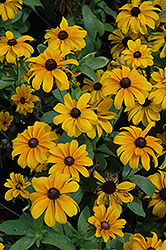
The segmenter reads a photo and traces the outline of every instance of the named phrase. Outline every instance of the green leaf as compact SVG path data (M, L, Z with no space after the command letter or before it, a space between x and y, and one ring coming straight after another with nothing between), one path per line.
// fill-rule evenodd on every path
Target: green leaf
M113 32L115 29L113 26L108 23L104 23L104 27L106 31L111 32Z
M87 60L86 60L85 64L93 70L96 70L102 68L108 64L109 60L108 58L102 56L98 56L100 57L91 58Z
M88 155L93 161L94 155L94 151L93 146L91 142L85 134L81 134L77 139L80 145L81 144L86 144L87 148L86 146L86 151L90 154Z
M5 221L1 224L0 225L0 231L1 231L7 234L8 235L26 235L29 231L29 226L28 224L24 222L19 220L9 220Z
M56 222L54 227L51 228L57 232L58 233L62 233L63 235L63 230L64 228L64 231L67 236L72 238L74 234L75 236L77 233L77 232L67 220L67 223L63 224L63 226L62 228L62 224L61 224L57 222Z
M21 18L22 12L23 11L19 11L15 16L13 19L9 19L6 21L4 21L0 20L0 27L5 27L8 28L6 27L16 22ZM6 30L8 30L7 28Z
M131 177L130 175L129 180L133 182L142 189L145 193L151 197L152 197L155 191L155 185L147 178L143 176L139 175L134 175L132 176Z
M117 236L116 239L109 240L106 244L107 248L108 249L112 249L123 250L123 244L128 241L129 241L129 237L133 234L129 233L124 233L124 237Z
M17 250L24 249L24 250L28 249L34 244L36 240L35 238L31 238L27 236L24 237L20 239L15 243L14 243L10 249L11 250Z
M122 172L122 176L123 180L129 179L130 177L131 176L132 176L141 169L142 169L142 165L140 164L139 164L137 169L132 169L129 165L129 163L127 163L126 167L125 165Z
M14 84L15 82L14 83L13 78L10 82L10 80L8 81L0 80L0 89L2 89L6 87Z
M35 6L39 6L43 7L43 6L40 0L23 0L23 3L28 6L34 7Z
M90 216L90 213L89 208L87 205L82 211L78 219L78 231L83 232L81 231L87 232L87 231L89 224L87 221Z
M80 87L78 87L74 89L72 87L71 91L71 95L72 99L75 99L73 100L78 101L80 97L81 93L81 91Z
M40 54L44 52L44 50L48 47L46 45L42 44L38 44L37 47L37 49Z
M47 112L41 117L40 121L43 122L47 123L48 124L52 124L53 122L53 118L59 114L55 111L53 110Z
M99 151L107 154L115 157L118 158L117 155L114 154L105 144L101 144L101 146L100 144L98 148L97 146L97 151Z
M66 132L63 132L60 138L59 139L59 143L63 143L70 142L76 138L74 137L69 137Z
M102 171L106 169L107 165L107 161L106 161L101 153L97 153L96 152L95 157L99 163L100 168Z
M84 64L83 64L81 65L80 65L78 69L79 69L80 73L81 72L92 79L93 81L98 82L98 79L96 74L91 68Z
M127 207L131 210L136 214L140 216L145 217L146 215L146 214L143 209L141 200L137 197L134 197L134 199L131 203L127 203Z
M61 98L65 96L64 95L68 93L65 89L65 91L61 91L57 88L58 89L53 90L52 93L55 97L56 99L62 103L64 103L63 98Z
M100 7L108 14L111 15L116 19L117 14L115 10L114 12L111 8L110 9L104 1L102 1L97 5Z

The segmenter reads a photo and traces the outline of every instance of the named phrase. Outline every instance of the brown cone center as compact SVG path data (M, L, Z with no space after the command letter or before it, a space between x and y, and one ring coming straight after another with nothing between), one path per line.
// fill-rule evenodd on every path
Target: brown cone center
M155 248L151 247L148 248L148 249L145 250L155 250Z
M11 46L13 46L17 44L17 41L15 39L12 39L8 40L7 44Z
M133 7L131 10L131 15L135 17L139 17L138 16L141 12L139 8L137 7Z
M141 106L146 107L151 103L151 100L150 100L147 98L146 97L144 104Z
M39 143L37 138L31 138L28 143L28 144L31 148L35 148L38 144Z
M126 78L122 78L120 82L120 86L123 88L127 88L131 86L131 81L127 76Z
M137 52L134 52L133 57L136 58L140 58L141 57L141 53L139 51L135 51Z
M135 141L136 148L137 147L142 148L146 147L146 140L142 137L138 137Z
M19 183L16 185L16 189L22 190L21 189L22 185L23 184Z
M73 108L71 111L71 116L74 118L78 118L81 114L80 110L76 108Z
M93 87L94 89L94 90L98 91L101 90L102 86L103 85L99 82L96 82Z
M75 160L74 159L72 156L69 156L65 158L64 161L65 165L71 166L72 165L73 165Z
M51 71L57 68L57 64L55 60L53 59L48 59L45 63L45 68L49 71Z
M110 227L109 223L105 221L101 222L101 228L105 230L108 230Z
M20 102L22 104L24 104L26 100L25 99L24 97L21 97Z
M60 40L64 40L68 38L68 33L64 30L62 31L60 31L58 35L58 37Z
M116 184L112 181L106 181L102 186L103 192L107 193L108 194L113 194L116 190Z
M127 42L130 40L132 40L131 37L125 37L126 38L123 38L122 43L126 48L127 46Z
M166 199L166 188L164 188L160 190L160 196L163 200L164 202Z
M56 188L53 187L48 190L48 194L47 194L49 199L54 200L58 198L59 198L60 194L59 190Z

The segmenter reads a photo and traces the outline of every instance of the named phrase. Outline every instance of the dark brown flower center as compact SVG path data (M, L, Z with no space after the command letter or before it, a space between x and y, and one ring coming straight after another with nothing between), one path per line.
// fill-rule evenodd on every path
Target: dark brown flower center
M102 186L103 192L107 193L108 194L113 194L116 190L116 184L112 181L106 181Z
M99 82L96 82L93 87L94 89L94 90L98 91L101 90L102 86L103 85Z
M12 39L8 40L7 44L11 46L13 46L17 44L17 41L15 39Z
M166 43L166 36L164 38Z
M150 247L146 250L155 250L155 248Z
M0 3L5 3L7 1L5 0L0 0Z
M49 199L54 200L58 198L59 198L60 194L59 190L56 188L53 187L48 190L48 194L47 194Z
M142 137L138 137L135 141L136 148L137 147L142 148L146 147L146 140Z
M126 78L122 78L120 82L120 86L123 88L127 88L131 86L131 81L127 76Z
M57 64L55 60L53 59L48 59L45 63L45 68L49 71L51 71L57 68Z
M151 100L150 100L147 98L146 97L144 104L141 106L145 107L148 106L151 102Z
M70 72L66 72L66 74L68 78L69 82L72 78L72 74Z
M133 57L136 58L140 58L141 57L141 53L139 51L135 51L137 52L134 52Z
M131 37L125 37L126 38L123 38L122 43L126 48L127 46L127 42L130 40L132 40Z
M71 156L69 156L65 158L64 161L65 165L66 165L70 166L74 164L75 159Z
M31 138L28 143L28 144L31 148L35 148L38 144L39 142L37 138Z
M61 40L66 40L64 39L68 38L68 33L64 30L62 31L60 31L58 35L58 38Z
M3 121L3 125L6 125L8 123L5 121Z
M22 185L23 184L19 183L16 185L16 189L22 190L21 189Z
M162 7L158 4L157 4L153 7L160 9L160 12L159 10L155 10L153 11L157 13L157 14L161 13L162 9Z
M74 118L78 118L79 117L81 113L79 109L75 108L74 107L71 111L71 116Z
M20 101L22 105L23 104L24 104L26 100L24 97L21 97Z
M139 8L137 7L133 7L131 10L131 15L135 17L139 17L138 16L141 12Z
M105 221L101 222L101 228L105 230L108 230L110 227L109 223Z
M166 199L166 188L164 188L160 190L160 196L163 200L164 202Z

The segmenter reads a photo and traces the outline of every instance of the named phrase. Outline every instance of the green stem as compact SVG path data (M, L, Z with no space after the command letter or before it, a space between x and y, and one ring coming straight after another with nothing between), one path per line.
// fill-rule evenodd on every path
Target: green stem
M28 7L31 7L31 8L41 20L43 20L49 27L53 26L48 22L37 12L35 8L34 8L30 6Z
M58 90L61 96L62 100L63 100L64 97L63 96L60 90L59 91L59 87Z
M24 211L22 209L22 213L27 221L31 228L33 229L33 228L30 222L29 221L29 220L26 215Z
M132 170L133 169L130 169L123 181L126 180L129 176Z
M98 250L102 250L101 247L102 237L100 237L99 241Z
M9 211L15 215L19 217L20 217L20 215L10 209L2 204L1 202L0 205L0 206Z
M23 59L19 59L21 60L19 61L22 67L27 74L29 70L29 69L24 60Z
M1 129L0 133L9 141L11 140L9 138Z
M62 226L62 230L64 235L66 235L64 226L65 225L61 224Z

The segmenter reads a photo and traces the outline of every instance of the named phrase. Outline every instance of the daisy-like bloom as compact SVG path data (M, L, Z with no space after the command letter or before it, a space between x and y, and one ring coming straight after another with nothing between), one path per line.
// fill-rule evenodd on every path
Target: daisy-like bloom
M45 39L46 39L45 43L48 42L48 46L49 46L54 50L52 51L60 50L61 52L70 53L70 51L79 51L86 46L86 43L84 39L87 34L87 31L83 30L80 26L75 25L71 27L68 26L68 24L67 20L63 17L62 16L62 20L60 24L60 27L55 28L57 29L52 28L51 30L46 30L46 32Z
M63 174L57 175L55 172L48 177L42 177L36 178L35 176L32 180L32 185L36 192L30 194L30 198L32 202L31 213L34 219L36 219L42 215L45 210L44 220L46 224L50 227L54 226L56 221L64 225L67 221L67 216L71 217L77 214L78 206L76 202L66 194L70 193L75 192L79 189L78 183L71 178L67 174Z
M156 22L156 23L157 28L160 24L161 23L166 23L166 17L160 17L160 13L161 15L166 9L166 4L165 0L157 0L153 1L154 8L155 7L159 9L155 11L159 16L159 18Z
M157 138L161 139L161 144L163 148L162 156L163 155L165 155L164 161L163 162L159 168L162 169L166 167L166 132L165 130L162 134L158 133L156 135Z
M5 246L1 243L0 244L0 250L3 250Z
M47 48L46 50L37 57L33 57L27 60L31 62L33 62L31 63L29 72L33 74L29 77L29 82L31 78L32 80L32 85L35 90L39 90L42 83L43 89L44 91L48 93L52 90L53 86L54 80L56 80L56 84L59 90L63 91L69 89L69 82L67 76L63 70L68 70L61 65L72 64L79 66L79 62L74 59L62 60L67 54L68 53L61 53L60 50L53 51L51 48Z
M104 204L102 205L111 206L115 208L113 209L121 209L121 205L124 203L132 202L133 200L133 196L128 192L135 188L136 184L131 182L125 181L121 183L117 184L118 176L114 177L113 176L109 176L109 174L110 173L106 172L107 177L105 178L104 178L96 171L94 171L93 175L96 179L100 181L100 183L97 188L96 191L98 197L95 203L97 205Z
M116 19L117 25L119 29L121 29L124 34L125 34L130 30L134 33L138 34L139 32L142 34L146 34L148 33L146 25L152 29L155 29L155 23L159 18L158 14L154 11L158 11L159 9L154 7L152 2L148 1L146 1L140 4L140 0L132 0L131 4L126 4L122 7L120 8L121 12L118 15Z
M166 240L162 243L161 239L158 240L158 237L156 233L155 232L151 232L153 236L151 237L144 237L139 233L133 234L135 235L130 236L129 241L129 242L124 243L123 248L125 250L131 250L135 249L140 250L165 250L166 246Z
M7 179L7 181L4 185L5 187L10 188L5 194L5 199L8 201L12 200L12 199L17 197L19 194L23 197L27 199L29 198L29 192L25 190L27 187L31 185L31 183L24 180L24 176L20 174L21 173L16 174L13 172L11 173L10 174L10 179Z
M129 161L129 166L134 169L137 169L139 163L139 159L141 159L142 166L144 167L147 172L150 168L150 159L149 155L153 157L154 163L154 167L158 167L158 161L156 156L154 152L155 152L160 155L161 155L162 151L162 147L160 144L160 139L158 139L152 136L146 136L146 135L149 131L155 124L156 123L152 122L143 130L143 132L141 128L133 126L127 127L123 127L120 129L124 129L128 131L125 131L121 132L117 135L116 135L114 139L114 143L122 146L117 149L117 155L120 156L120 159L125 166Z
M100 138L102 135L103 130L107 133L111 133L113 128L110 121L112 119L118 119L118 115L116 113L109 111L113 103L113 100L109 97L105 99L102 99L96 103L91 104L91 108L97 116L97 121L92 121L91 123L93 128L91 131L87 132L87 135L92 139L96 137L96 135L97 133Z
M56 116L53 119L53 123L57 125L61 123L62 123L62 128L70 137L74 136L77 137L82 133L86 133L94 128L92 126L90 121L97 121L97 117L95 113L94 113L92 109L89 109L89 107L88 103L91 97L92 96L88 93L82 94L78 101L72 100L70 95L69 93L64 96L64 103L65 104L59 103L53 109L57 112L61 114Z
M23 1L21 0L1 0L0 3L0 15L2 16L2 20L5 21L9 19L13 19L17 13L19 9L23 9L22 8Z
M152 87L152 86L143 75L140 75L136 69L132 69L132 71L129 67L123 66L122 65L122 69L120 69L116 68L109 72L109 86L108 86L103 90L103 94L105 95L116 94L114 101L115 108L119 110L122 107L123 99L125 104L128 107L133 107L134 105L134 97L135 97L141 105L145 102L145 99L148 95L148 91L150 91Z
M5 112L1 111L0 114L0 132L1 130L6 131L7 130L14 118L12 115L10 115L8 111Z
M27 43L24 42L27 41L33 41L34 39L30 36L27 35L20 37L17 39L14 38L14 34L10 31L8 31L4 34L7 36L0 41L0 56L6 56L6 61L9 63L15 63L17 58L18 60L20 56L21 57L24 56L24 58L29 58L34 51L33 47Z
M145 44L141 44L141 40L139 39L138 39L135 41L129 40L128 43L128 48L125 49L122 53L124 56L123 60L126 62L129 67L135 68L139 67L141 68L145 68L148 66L152 66L153 64L153 57L151 54L150 48Z
M33 126L28 126L28 128L22 133L17 135L17 138L12 141L13 142L13 146L12 157L13 159L16 155L20 155L18 159L18 165L20 165L23 169L27 166L33 170L34 170L39 163L44 163L47 159L47 153L51 148L55 146L55 142L53 141L57 139L57 136L55 132L51 131L51 127L47 124L43 122L40 122L36 121Z
M88 153L86 150L86 144L81 145L79 148L77 140L73 140L69 143L64 143L66 144L61 143L57 144L57 146L51 149L49 152L51 154L48 159L49 164L50 163L54 163L56 164L52 166L49 171L49 174L53 173L55 170L57 175L62 174L62 173L70 175L78 181L80 180L79 173L77 172L80 172L83 176L88 177L89 177L89 173L87 169L83 166L89 166L93 165L93 160L92 162L91 158L87 157Z
M92 217L88 218L88 222L96 227L96 231L95 235L96 237L100 237L102 236L104 240L104 242L108 242L111 236L114 240L116 238L116 234L117 235L123 238L124 234L120 229L124 228L124 226L126 223L127 222L123 219L118 219L122 211L122 209L118 210L114 209L113 206L108 207L108 209L102 204L103 205L96 206L95 205L93 209L94 211L94 216L90 216Z
M151 77L150 82L154 85L155 85L154 87L158 86L157 85L157 83L166 83L166 67L163 69L158 67L154 67L158 69L158 72L155 71L151 73Z
M33 102L38 101L40 101L38 97L35 95L30 94L35 90L28 85L22 84L22 85L17 87L16 89L16 93L18 94L13 95L11 98L13 101L17 106L16 112L20 113L21 114L27 115L27 111L29 113L31 113L33 112L34 104Z

